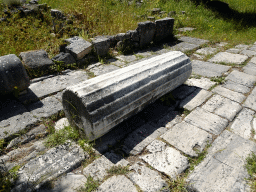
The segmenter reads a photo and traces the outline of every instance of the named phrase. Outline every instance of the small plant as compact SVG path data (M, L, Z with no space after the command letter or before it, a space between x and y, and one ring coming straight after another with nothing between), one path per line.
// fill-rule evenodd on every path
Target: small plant
M0 139L0 154L3 150L5 141L3 140L5 139Z
M17 178L17 171L19 170L20 166L16 166L11 169L12 170L5 172L1 172L0 170L0 190L1 192L10 191L11 189L12 186L13 188L13 183L10 181L18 179Z
M79 192L91 192L95 190L99 187L100 183L99 181L95 180L90 176L87 178L87 182L85 183L85 187L83 188L78 189Z
M79 135L78 131L70 126L66 126L67 127L63 127L65 128L58 131L57 131L49 136L45 143L45 146L48 147L54 147L58 145L63 144L68 140L74 140L74 141L78 140L79 136Z
M124 166L119 165L117 166L112 166L109 170L108 168L107 172L110 176L115 175L123 175L128 173L129 171L129 170L128 166L122 167Z
M187 109L183 109L183 113L186 117L189 113L190 114L191 111Z
M187 185L184 177L178 176L177 177L175 180L172 179L168 181L168 188L173 192L187 192L187 188L186 190Z
M246 166L245 166L247 170L249 175L250 175L250 178L248 180L252 181L250 183L252 191L256 191L256 179L255 175L256 171L256 157L255 153L251 153L246 159Z
M217 85L222 84L225 82L225 77L212 77L211 80L212 81L217 83Z

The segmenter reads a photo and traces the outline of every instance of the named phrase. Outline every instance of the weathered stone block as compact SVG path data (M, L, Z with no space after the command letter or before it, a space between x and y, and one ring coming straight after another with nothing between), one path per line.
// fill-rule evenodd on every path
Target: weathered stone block
M62 101L65 113L71 124L72 125L77 126L84 131L89 139L95 139L106 133L115 126L143 109L144 107L153 102L165 94L171 91L186 81L190 75L192 70L191 63L188 57L184 54L180 52L170 52L165 54L157 56L147 60L142 61L136 64L93 78L71 87L67 88L63 93Z
M49 58L47 52L43 50L36 50L34 51L22 52L21 51L20 56L22 59L23 64L27 67L31 69L33 69L40 70L45 69L54 64L54 62L50 59Z
M90 52L92 48L92 44L79 37L76 36L71 38L65 40L65 41L70 43L71 44L66 47L65 48L65 52L67 52L69 53L78 60L83 58L84 56Z
M166 38L171 36L173 32L174 19L172 18L167 18L169 17L162 19L160 19L155 21L156 25L156 28L154 40L155 41L157 42L162 40Z
M72 64L76 63L76 61L73 56L69 53L67 53L61 52L61 53L52 58L52 60L59 61L65 62L63 63L65 64Z
M110 39L105 37L96 37L95 40L92 41L92 43L94 47L94 49L97 54L97 55L102 56L108 55L107 54L109 50L110 44Z
M0 95L11 93L15 88L13 87L17 87L18 90L22 91L28 88L30 84L30 81L25 69L22 64L20 60L17 56L13 54L8 54L10 55L1 56L0 59Z
M152 40L153 42L154 34L155 36L156 25L155 23L150 21L145 21L147 22L142 22L138 23L138 26L136 30L138 31L140 39L140 47L143 47L150 43Z

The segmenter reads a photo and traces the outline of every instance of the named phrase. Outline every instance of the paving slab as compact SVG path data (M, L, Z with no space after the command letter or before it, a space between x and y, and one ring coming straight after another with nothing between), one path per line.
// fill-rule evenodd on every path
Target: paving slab
M154 153L163 151L166 147L166 143L156 139L157 140L154 140L151 144L146 147L146 148L150 153Z
M190 124L183 121L183 122L180 123L176 125L170 130L163 135L161 137L173 146L186 154L191 156L193 157L198 156L198 152L202 152L206 145L211 143L212 142L212 138L211 134L207 133L207 132L196 127Z
M128 179L123 175L117 175L119 176L114 176L108 179L103 183L100 185L96 191L97 192L121 192L119 191L126 192L136 192L138 191L131 181Z
M248 58L248 56L237 54L230 53L226 52L220 52L215 55L215 56L208 60L210 62L222 63L221 62L232 64L243 64L243 62L245 62Z
M119 67L123 67L125 64L126 63L122 61L117 59L112 58L112 59L107 60L108 63L112 65L118 66Z
M229 43L225 42L219 42L221 43L217 43L216 46L223 47L227 45Z
M251 62L250 62L245 66L243 68L243 72L249 74L249 75L253 75L256 76L256 64Z
M94 73L95 76L97 76L110 72L121 68L114 65L108 64L110 65L102 65L95 67L89 70Z
M195 38L184 36L181 37L177 40L189 43L198 45L202 45L207 43L210 41L201 39L198 38Z
M244 103L244 106L256 111L256 86L252 91L250 95L249 95Z
M207 55L216 53L218 51L217 48L207 47L203 48L202 48L196 51L197 54Z
M165 149L159 152L153 153L139 157L143 160L152 166L152 167L161 172L164 173L173 179L174 179L180 174L188 168L189 164L187 157L183 156L180 152L175 149L170 147L166 147Z
M205 56L194 53L192 56L192 57L189 58L193 58L197 60L203 60Z
M251 138L252 130L252 123L253 117L255 113L255 112L249 109L245 108L238 114L238 115L235 119L232 125L231 126L230 130L236 134L246 139L250 139Z
M83 175L79 174L75 174L71 172L72 173L67 173L67 175L65 175L60 178L55 182L54 181L54 185L53 189L49 190L40 190L40 192L74 192L80 189L85 186L85 184L87 181L86 177Z
M240 54L241 54L245 55L249 57L256 56L256 51L247 50L243 50Z
M149 124L146 124L144 125L127 136L127 137L124 141L124 145L122 149L122 150L128 154L137 155L141 153L145 147L151 143L154 139L161 135L166 131L167 131L167 128L163 127L158 128L158 129Z
M189 110L193 110L195 108L199 106L207 100L212 94L212 92L207 91L203 89L197 88L197 90L196 90L190 95L183 100L181 102L179 106L180 108L184 108Z
M22 102L26 102L28 100L35 100L38 98L40 99L51 94L58 92L64 89L69 86L76 84L82 81L88 80L88 76L85 71L72 71L65 73L62 75L52 76L48 78L42 79L41 81L35 82L30 85L28 94L24 95L19 98Z
M39 118L34 117L22 104L16 101L7 99L5 102L0 102L1 111L0 114L0 139L4 139L25 129L28 129L32 127L38 122L39 122Z
M37 118L47 118L53 115L58 113L63 110L63 107L61 102L53 96L49 96L51 97L47 97L44 99L35 103L29 104L27 107L31 114Z
M191 78L186 81L185 84L192 86L194 86L207 90L212 87L212 86L216 84L216 83L207 78L202 77L198 79L196 78Z
M178 30L182 32L191 31L195 30L195 28L187 27L183 27L185 28L179 28Z
M240 103L246 98L243 94L236 92L230 90L223 87L219 85L219 86L216 87L211 91L214 92L225 97L237 102Z
M158 172L154 171L147 167L142 163L138 162L140 163L136 163L128 169L134 171L130 173L129 172L128 176L131 181L140 187L140 189L144 192L159 192L163 191L166 192L170 190L164 189L162 188L167 187L167 183L162 179Z
M227 50L226 51L226 52L231 53L237 54L241 52L241 50L240 49L232 48Z
M205 62L197 60L193 60L192 63L192 72L196 74L208 77L215 77L222 76L222 74L228 71L231 67L229 66L222 65L216 64L209 62Z
M114 164L104 156L101 156L101 157L93 161L93 162L83 169L83 174L88 178L90 176L95 180L103 180L105 176L108 176L107 169L111 169L110 168L115 165Z
M88 154L85 154L83 150L77 144L70 142L58 146L49 150L43 155L31 160L26 164L19 169L18 173L19 179L15 182L15 186L14 191L28 191L32 188L37 189L41 187L44 183L53 179L59 176L64 173L70 172L73 169L80 165L82 161L88 158Z
M31 129L31 130L24 134L20 136L15 138L16 139L11 140L9 144L7 145L6 149L9 149L18 144L23 144L27 143L32 140L36 138L37 137L42 136L46 136L48 133L47 129L44 124L42 124L38 126Z
M137 60L138 58L134 55L118 55L120 56L116 56L116 58L124 62L132 62Z
M229 120L230 121L232 121L236 115L241 109L242 111L242 106L238 103L230 100L219 95L215 95L203 105L202 108L208 111L216 114Z
M235 46L236 49L245 50L249 47L249 45L241 44Z
M246 157L252 152L256 153L256 147L254 142L245 139L226 130L213 142L211 149L210 147L208 150L208 154L204 160L196 167L192 173L188 176L187 181L189 184L189 189L200 192L227 191L250 191L250 188L245 178L248 178L249 176L245 167Z
M175 51L182 51L182 52L186 51L190 51L196 49L200 47L200 45L193 44L185 42L180 42L182 43L179 43L175 45L170 47L170 50Z
M228 120L227 120L209 112L199 107L194 110L184 119L186 122L191 124L195 126L211 133L215 135L219 135L225 128L228 124Z
M222 86L223 87L231 90L236 92L244 94L249 92L250 90L250 88L246 86L239 84L230 80L227 80L227 82L226 80Z
M256 64L256 57L253 57L249 62Z
M251 88L252 87L253 87L256 81L256 77L252 75L249 75L245 73L238 71L232 71L226 78L226 80L230 80L234 82Z
M253 45L253 46L249 48L249 50L256 51L256 45Z

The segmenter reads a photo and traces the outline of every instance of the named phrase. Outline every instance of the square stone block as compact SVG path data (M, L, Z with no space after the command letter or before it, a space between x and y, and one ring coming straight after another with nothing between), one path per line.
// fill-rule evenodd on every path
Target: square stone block
M212 62L220 63L222 62L230 64L237 64L239 65L244 63L242 62L245 62L248 58L248 56L237 54L230 53L226 52L220 52L218 53L213 57L209 60L207 61Z

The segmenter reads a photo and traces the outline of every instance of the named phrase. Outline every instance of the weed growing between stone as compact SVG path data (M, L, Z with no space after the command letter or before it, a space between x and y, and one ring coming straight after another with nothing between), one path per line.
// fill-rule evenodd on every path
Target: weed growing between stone
M252 191L256 191L256 155L255 153L251 153L246 159L246 168L248 172L248 173L250 176L251 177L246 180L249 180Z
M0 192L3 192L10 191L13 186L13 181L17 179L18 175L17 177L17 172L20 167L21 166L17 166L13 167L10 171L6 172L1 172L0 170Z
M79 139L79 135L78 131L70 126L67 126L62 129L50 135L49 136L47 139L45 143L45 146L50 148L54 147L58 145L64 144L67 140L77 141Z
M128 166L122 167L124 166L119 165L118 166L114 166L107 170L107 174L108 172L109 176L118 175L124 175L128 173L129 171L129 170Z
M85 187L83 188L78 189L78 192L91 192L95 190L99 187L100 183L99 181L95 180L90 176L87 178L87 182L85 183Z

